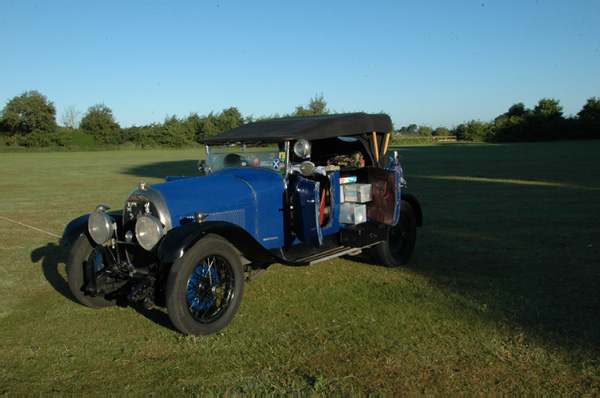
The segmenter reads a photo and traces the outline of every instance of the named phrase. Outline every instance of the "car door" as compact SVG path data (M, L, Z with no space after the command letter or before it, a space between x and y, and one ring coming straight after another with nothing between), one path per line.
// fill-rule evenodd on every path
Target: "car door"
M372 221L387 225L395 225L398 221L400 210L400 173L393 170L382 169L376 168L368 169L368 182L372 187L372 201L367 203L367 218Z
M319 182L306 179L299 176L294 183L293 204L293 214L294 230L298 239L303 242L306 242L318 247L323 244L323 238L320 223L319 209L320 205L319 192L320 186Z

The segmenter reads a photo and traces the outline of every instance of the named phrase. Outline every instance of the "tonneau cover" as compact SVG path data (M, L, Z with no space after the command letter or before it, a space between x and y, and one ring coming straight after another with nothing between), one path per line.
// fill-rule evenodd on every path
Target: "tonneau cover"
M348 113L341 114L295 117L290 117L253 122L211 137L200 139L199 143L215 144L239 141L257 141L276 142L299 139L303 138L309 140L343 136L351 136L374 132L387 133L391 131L392 125L390 117L385 114Z

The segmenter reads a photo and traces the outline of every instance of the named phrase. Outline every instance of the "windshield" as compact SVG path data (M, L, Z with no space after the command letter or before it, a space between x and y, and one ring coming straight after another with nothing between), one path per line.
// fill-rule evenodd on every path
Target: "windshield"
M207 172L210 173L228 168L241 167L256 167L265 168L277 171L284 175L286 170L286 151L280 149L278 143L236 143L238 144L218 145L207 145L206 150L206 160Z

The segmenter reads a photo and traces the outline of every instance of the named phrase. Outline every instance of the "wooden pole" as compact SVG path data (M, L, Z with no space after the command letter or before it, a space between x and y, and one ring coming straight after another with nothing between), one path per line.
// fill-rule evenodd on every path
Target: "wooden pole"
M381 156L384 156L387 151L389 143L391 133L387 133L386 136L385 141L381 154Z
M373 132L374 149L375 153L375 161L378 162L379 160L379 155L377 139L376 132Z

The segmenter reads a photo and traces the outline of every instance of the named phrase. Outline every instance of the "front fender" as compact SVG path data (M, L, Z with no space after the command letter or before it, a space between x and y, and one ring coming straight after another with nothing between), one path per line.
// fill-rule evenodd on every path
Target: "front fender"
M74 243L77 238L82 234L87 232L88 221L90 214L86 214L79 217L73 220L66 226L60 241L60 245L66 246Z
M88 229L88 221L90 214L86 214L79 217L73 220L66 226L61 238L60 245L67 246L75 242L80 235L87 233ZM109 215L116 223L118 229L122 224L122 214L118 213L109 213Z
M244 229L234 224L221 221L206 221L201 223L192 222L183 225L170 231L160 244L158 251L158 256L162 263L171 263L182 257L185 252L201 239L208 234L216 234L226 239L236 247L240 252L253 261L271 263L281 263L287 265L305 265L294 262L290 262L272 254L258 242Z

